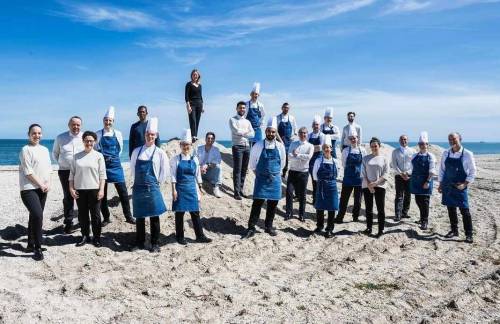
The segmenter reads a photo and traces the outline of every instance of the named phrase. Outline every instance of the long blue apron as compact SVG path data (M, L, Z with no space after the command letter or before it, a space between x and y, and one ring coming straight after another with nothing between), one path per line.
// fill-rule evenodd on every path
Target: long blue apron
M282 116L279 124L278 127L278 133L282 139L287 153L288 153L289 148L291 143L292 131L292 125L289 120L289 118L287 122L283 121L283 117Z
M173 210L177 212L182 212L199 211L199 206L198 195L196 187L197 186L196 171L196 164L193 156L188 160L182 160L181 155L177 155L179 159L176 172L176 182L175 186L177 193L177 199L173 203Z
M323 134L328 135L332 135L334 134L333 127L328 129L325 129L325 124L323 124L321 128L322 128L322 130ZM331 139L332 150L332 154L333 158L337 159L336 148L336 140Z
M316 160L322 153L321 149L320 151L314 152L312 157L309 162L309 173L312 175L313 168ZM321 144L321 141L320 136L313 138L311 136L312 132L309 136L308 140L309 142L310 143L315 146Z
M248 104L248 109L246 119L249 120L255 132L254 138L250 139L250 141L254 143L259 141L263 139L262 130L260 126L261 126L261 120L262 116L258 106L255 108L251 108L251 101L249 101Z
M441 185L442 191L442 204L450 207L469 208L468 199L468 189L460 190L456 188L456 184L465 182L467 175L463 166L462 159L463 161L463 149L460 158L451 158L449 150L448 155L445 161L445 172L442 181Z
M314 207L318 210L324 210L331 211L339 209L339 202L338 191L336 181L337 175L337 171L335 163L331 164L324 163L324 159L325 158L321 157L321 163L317 173L318 183L318 188L316 192L316 196L315 203Z
M103 155L105 160L107 180L106 178L106 183L120 183L125 182L124 172L121 164L120 157L120 147L119 142L114 131L112 136L104 136L104 129L102 135L98 144L100 151Z
M158 181L154 173L153 163L153 159L156 148L156 146L151 157L149 160L139 160L138 158L144 146L142 146L137 156L135 167L135 177L132 189L133 214L135 218L142 218L154 216L159 216L167 211L160 189Z
M254 199L260 199L277 200L281 199L281 160L277 146L273 149L265 149L265 143L263 140L263 146L256 169L256 175L253 196Z
M410 193L417 195L431 195L433 188L433 179L430 180L428 189L424 189L423 186L429 177L430 154L423 155L417 154L412 161L412 172L410 180Z
M346 165L344 170L343 185L348 186L355 186L357 187L362 185L361 169L362 161L362 157L361 150L359 154L351 153L351 146L349 146L348 154L346 160Z

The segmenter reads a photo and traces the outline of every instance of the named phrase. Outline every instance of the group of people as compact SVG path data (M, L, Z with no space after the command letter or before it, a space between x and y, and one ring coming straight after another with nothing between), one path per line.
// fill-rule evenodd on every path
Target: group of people
M396 220L407 217L411 195L414 195L420 211L420 224L423 231L427 229L429 218L429 203L433 188L433 179L437 175L443 204L447 205L452 229L446 236L451 238L458 235L457 207L462 214L467 242L472 242L472 225L467 196L467 187L474 179L476 170L473 154L462 147L460 133L449 134L450 149L444 151L439 172L436 171L436 158L429 151L429 135L423 131L419 139L419 152L414 152L408 145L408 136L400 136L401 147L394 150L391 162L380 152L381 142L374 136L370 141L370 155L362 146L362 127L355 122L356 113L347 113L348 124L341 131L333 122L333 108L326 108L323 118L314 115L310 133L307 127L297 127L296 119L290 114L290 104L284 103L278 116L272 116L264 123L265 112L263 104L259 101L260 83L255 83L248 102L241 101L236 104L236 115L229 119L232 142L234 199L239 200L250 197L243 190L248 167L255 173L255 182L252 195L253 200L245 239L254 236L262 207L266 203L265 232L273 236L277 234L273 222L278 204L282 197L282 182L286 184L285 221L293 217L293 200L299 201L298 219L305 222L306 189L310 176L313 184L313 204L316 210L317 225L314 233L323 233L328 238L334 235L334 225L343 222L351 194L354 194L353 221L359 221L362 195L365 202L366 234L372 235L374 199L377 207L378 223L377 237L383 236L385 219L385 190L390 167L396 174ZM206 180L213 188L213 195L221 198L221 153L215 145L216 136L214 132L207 132L204 144L194 149L203 105L199 72L194 70L186 87L186 103L191 128L183 130L180 142L181 153L169 159L159 145L158 118L148 118L147 106L139 106L137 110L138 121L131 126L129 138L130 169L133 181L131 208L123 169L120 160L123 144L123 134L113 127L116 110L110 106L103 118L103 128L96 132L88 131L82 132L82 119L76 115L70 118L67 131L57 136L51 154L59 166L58 174L63 191L64 233L73 233L74 200L78 207L78 219L82 236L76 245L81 246L91 242L96 248L101 246L101 228L111 222L107 198L108 184L114 184L121 203L125 221L136 225L136 238L133 250L145 249L145 218L149 218L151 237L150 252L159 252L160 218L167 210L160 184L170 180L172 187L172 210L175 215L176 240L180 244L187 244L184 235L184 213L190 213L197 242L208 243L212 241L204 234L200 212L202 184ZM38 124L31 124L28 130L29 142L20 153L20 187L22 200L29 212L27 249L34 252L35 260L43 260L42 245L43 210L50 185L51 163L48 149L40 144L43 128ZM337 182L341 162L344 169L340 198ZM341 161L337 160L336 141L340 141ZM325 211L328 215L325 228Z

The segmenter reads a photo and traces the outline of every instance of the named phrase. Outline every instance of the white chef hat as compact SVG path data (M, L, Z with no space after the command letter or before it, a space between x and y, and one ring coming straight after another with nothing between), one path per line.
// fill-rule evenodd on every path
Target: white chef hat
M320 124L321 124L322 120L320 116L319 115L315 115L313 119L313 123Z
M181 136L181 143L186 143L191 144L192 142L191 130L188 127L187 129L183 129Z
M259 94L260 92L260 86L261 86L259 82L254 82L252 90L252 92Z
M355 137L353 136L358 136L358 134L356 128L352 126L349 126L348 136L351 137L351 136Z
M321 141L321 145L327 144L331 146L332 140L331 141L331 136L330 134L326 134L325 137L324 135Z
M158 133L158 119L157 117L153 117L148 120L148 121L146 129L146 133L150 132L151 133Z
M333 117L333 107L328 107L325 109L324 116L325 117Z
M104 116L104 118L108 118L113 119L115 118L115 107L113 106L109 106L109 107L106 112Z
M429 139L428 132L426 131L422 131L420 134L419 139L419 143L429 143Z
M277 129L277 119L274 115L274 117L269 117L269 119L268 119L266 127L268 128L272 128Z

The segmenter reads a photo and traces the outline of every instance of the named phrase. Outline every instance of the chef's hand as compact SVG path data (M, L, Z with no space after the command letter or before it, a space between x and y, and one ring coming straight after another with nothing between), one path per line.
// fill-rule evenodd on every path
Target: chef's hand
M44 183L40 185L40 189L41 189L43 193L45 193L49 191L49 187L47 183Z
M201 171L202 174L206 174L208 168L208 164L207 166L206 164L202 166L200 171Z
M70 187L70 192L71 196L75 199L78 199L79 197L78 193L75 189L71 188Z
M463 190L467 188L465 187L467 187L465 183L460 183L456 185L456 188L462 191Z
M100 200L104 197L104 190L99 190L97 195L97 199Z
M298 154L298 149L295 149L293 152L293 156L295 156L295 158Z
M423 185L423 189L427 189L425 190L429 189L430 185L430 183L426 181Z
M177 193L178 192L174 189L172 192L172 195L173 201L176 201L178 196Z

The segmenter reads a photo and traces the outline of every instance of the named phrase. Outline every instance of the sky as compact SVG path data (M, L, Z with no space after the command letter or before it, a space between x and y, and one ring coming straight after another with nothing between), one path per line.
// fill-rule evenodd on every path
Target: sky
M158 1L150 0L94 1L28 1L2 1L0 18L0 138L24 138L29 125L36 122L42 124L45 138L52 138L66 130L69 117L76 114L82 117L84 130L102 129L102 118L108 106L113 105L117 111L115 127L126 134L136 118L137 107L143 104L148 107L150 116L158 116L162 140L180 135L183 128L189 127L184 100L184 87L194 67L201 71L205 112L201 118L200 134L214 130L218 139L230 139L228 120L235 112L236 102L248 99L254 81L261 82L261 100L268 115L277 115L283 102L288 102L299 125L309 127L315 114L322 114L326 107L334 107L334 123L340 127L346 124L346 113L354 110L367 138L376 136L386 141L396 141L399 135L406 132L414 142L423 129L429 132L431 142L443 142L450 131L461 131L465 141L500 141L500 0L354 0L310 1L254 0L242 1L214 0Z

